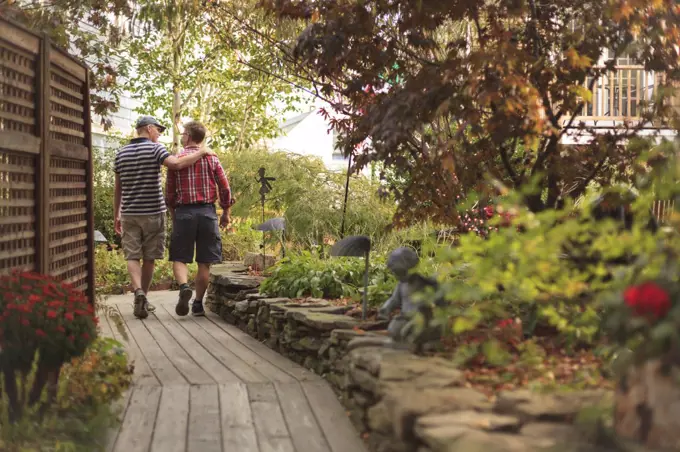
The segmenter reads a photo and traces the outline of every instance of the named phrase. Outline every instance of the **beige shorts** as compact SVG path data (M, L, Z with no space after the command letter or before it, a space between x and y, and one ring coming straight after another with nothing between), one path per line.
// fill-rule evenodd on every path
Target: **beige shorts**
M121 239L124 255L126 260L152 260L164 258L165 245L166 239L166 213L152 215L121 215L122 236Z

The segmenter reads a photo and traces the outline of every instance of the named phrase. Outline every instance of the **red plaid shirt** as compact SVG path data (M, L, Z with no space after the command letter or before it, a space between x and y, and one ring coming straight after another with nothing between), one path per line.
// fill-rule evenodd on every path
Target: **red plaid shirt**
M229 183L225 172L218 158L212 154L202 158L192 166L176 171L168 171L166 187L166 202L169 208L173 209L179 205L213 203L217 200L218 190L220 205L225 211L233 204ZM199 150L198 146L188 146L177 157L188 155Z

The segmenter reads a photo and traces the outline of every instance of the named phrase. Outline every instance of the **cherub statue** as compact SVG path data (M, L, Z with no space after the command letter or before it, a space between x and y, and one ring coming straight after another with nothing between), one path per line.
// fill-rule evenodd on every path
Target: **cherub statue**
M421 340L432 335L429 323L432 318L432 309L428 306L422 306L413 300L413 295L427 287L436 289L438 285L435 280L410 271L419 264L418 254L410 248L401 247L391 253L387 262L387 266L395 275L399 281L392 295L381 307L378 314L380 318L386 319L395 310L400 308L400 313L389 322L388 332L393 341L402 342L409 337L419 349ZM419 311L424 315L424 330L414 336L413 316Z

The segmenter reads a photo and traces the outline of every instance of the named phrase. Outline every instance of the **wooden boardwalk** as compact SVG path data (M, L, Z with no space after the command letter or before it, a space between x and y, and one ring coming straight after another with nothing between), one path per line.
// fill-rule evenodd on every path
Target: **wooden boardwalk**
M143 322L133 317L132 296L111 296L106 303L115 306L121 312L130 341L125 342L110 319L101 318L104 334L124 342L135 368L133 385L123 401L123 418L120 428L110 435L108 451L116 452L365 452L365 447L329 385L319 377L275 352L240 330L211 313L202 318L175 316L174 307L178 292L156 292L148 298L158 309Z

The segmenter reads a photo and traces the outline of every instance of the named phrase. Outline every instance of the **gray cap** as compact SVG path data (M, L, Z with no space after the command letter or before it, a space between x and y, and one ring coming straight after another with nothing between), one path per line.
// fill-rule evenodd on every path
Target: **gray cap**
M162 133L166 130L166 127L160 124L155 118L151 116L146 115L138 118L135 128L138 129L145 126L152 125L153 125L159 128Z

